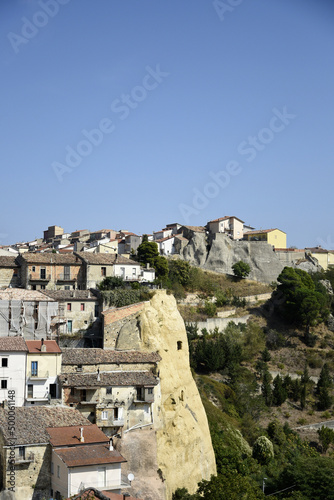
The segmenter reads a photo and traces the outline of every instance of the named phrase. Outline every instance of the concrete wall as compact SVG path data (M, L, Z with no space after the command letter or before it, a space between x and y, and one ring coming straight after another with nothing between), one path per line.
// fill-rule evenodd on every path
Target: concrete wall
M20 286L21 281L19 268L13 268L4 267L0 268L0 288L3 289L10 287L16 287Z
M219 331L224 331L224 330L231 321L235 324L242 323L242 324L246 324L250 316L251 315L245 315L245 316L234 318L228 317L230 318L209 318L208 320L200 322L194 323L191 324L195 325L197 324L198 330L199 335L201 331L201 330L205 328L206 328L208 332L209 332L218 327Z

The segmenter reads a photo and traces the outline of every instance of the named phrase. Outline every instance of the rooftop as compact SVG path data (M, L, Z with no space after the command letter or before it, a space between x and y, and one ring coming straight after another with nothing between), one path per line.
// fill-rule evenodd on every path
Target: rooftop
M273 228L271 229L265 229L250 231L245 232L244 235L261 234L268 233L276 230L281 232L283 233L285 232L277 228Z
M101 348L62 348L62 365L76 365L80 364L85 365L106 364L111 363L115 364L142 363L155 363L161 360L160 355L156 352L128 351L123 351L105 350Z
M81 263L77 256L73 253L65 254L59 254L51 252L49 253L37 253L28 252L21 254L18 258L23 260L29 263L58 264L65 264L80 265Z
M49 443L49 435L45 429L49 427L58 427L84 425L92 425L81 413L73 408L68 407L35 406L31 407L16 407L15 410L15 445L34 444ZM0 408L0 430L4 437L4 444L8 446L12 438L8 428L8 409Z
M143 302L139 303L133 304L132 305L126 306L119 308L108 309L102 312L103 319L104 321L104 325L108 325L113 323L122 319L138 312L142 310L144 306Z
M45 290L41 293L57 301L68 300L89 300L96 301L97 298L93 291L89 290L74 290Z
M242 223L243 223L245 222L240 219L234 216L226 216L213 220L209 221L208 224L210 223L223 221L224 220L232 219L236 219Z
M109 451L109 445L101 444L96 445L91 445L79 447L59 448L54 450L55 454L69 467L76 467L102 464L121 463L126 461L118 451L115 450Z
M112 265L116 264L129 265L141 265L137 262L121 256L117 254L98 253L82 252L75 252L82 260L88 264L105 265Z
M125 386L144 386L151 387L157 385L158 381L151 372L147 371L119 371L112 372L100 372L99 375L96 373L75 373L63 374L59 376L60 381L63 386L80 388L97 387L103 387L114 386L118 387Z
M29 354L30 353L47 354L53 353L52 354L56 353L57 354L62 352L57 343L55 340L27 340L26 342L28 349ZM46 351L42 351L42 345L45 345L46 349Z
M7 351L27 352L28 350L26 343L23 337L19 336L14 336L16 337L0 337L0 352Z
M49 297L38 291L18 288L9 288L0 291L0 300L11 300L32 301L36 302L39 301L43 301L45 302L50 301L54 302L53 298Z
M11 256L11 255L7 256L0 256L0 267L8 267L12 268L15 267L19 267L17 263L16 262L16 255Z
M104 443L109 442L109 438L98 428L96 424L91 425L79 426L52 427L46 429L50 437L50 442L54 447L76 445L82 445L96 443ZM80 429L82 429L82 433L84 438L84 442L80 441L81 432Z

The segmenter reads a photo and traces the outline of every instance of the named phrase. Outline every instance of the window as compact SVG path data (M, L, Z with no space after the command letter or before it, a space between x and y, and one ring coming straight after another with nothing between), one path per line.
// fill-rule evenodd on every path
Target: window
M60 467L61 466L57 465L57 477L60 478Z
M40 288L42 290L44 290L46 288L45 285L41 285Z
M25 460L25 448L24 446L20 446L18 450L19 458L19 459L24 460Z
M102 411L101 415L101 419L104 420L108 420L108 411Z
M2 379L1 382L1 389L7 389L7 379Z
M70 280L70 266L68 265L64 265L64 280Z
M70 285L65 285L64 288L66 290L70 290Z
M72 333L72 320L68 320L67 323L67 333Z
M181 350L182 348L182 341L178 341L177 344L177 350Z
M38 362L36 361L32 361L31 364L31 376L37 376L38 372Z
M106 267L101 267L101 276L106 276Z
M111 395L112 393L112 387L107 387L106 390L106 394L107 394Z
M1 366L4 367L8 367L8 358L2 358L1 361Z
M148 388L148 394L152 395L153 393L153 388Z
M40 268L40 279L46 279L46 268Z
M80 304L80 309L81 311L85 311L85 304L83 303Z
M71 306L73 305L71 303L67 303L67 311L71 311L72 310Z
M33 396L33 384L28 384L28 389L27 393L28 391L27 396L28 398L32 398Z
M136 268L132 268L132 275L135 276L136 276Z
M36 271L36 267L34 266L32 266L32 272L35 272Z

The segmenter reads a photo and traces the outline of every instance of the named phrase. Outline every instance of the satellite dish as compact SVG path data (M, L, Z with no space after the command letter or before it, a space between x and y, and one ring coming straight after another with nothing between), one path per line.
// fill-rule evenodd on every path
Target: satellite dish
M131 473L129 473L128 475L128 479L131 483L134 479L134 475Z

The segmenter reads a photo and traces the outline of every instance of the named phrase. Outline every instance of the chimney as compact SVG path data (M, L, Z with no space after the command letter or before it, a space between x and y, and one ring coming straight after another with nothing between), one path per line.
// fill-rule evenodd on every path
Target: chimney
M84 442L83 431L84 430L83 427L80 427L80 442Z
M112 438L110 438L109 443L109 451L113 451L114 447L113 449L113 443Z
M42 338L41 341L41 352L46 352L47 348L46 350L46 345L44 343L44 338Z

